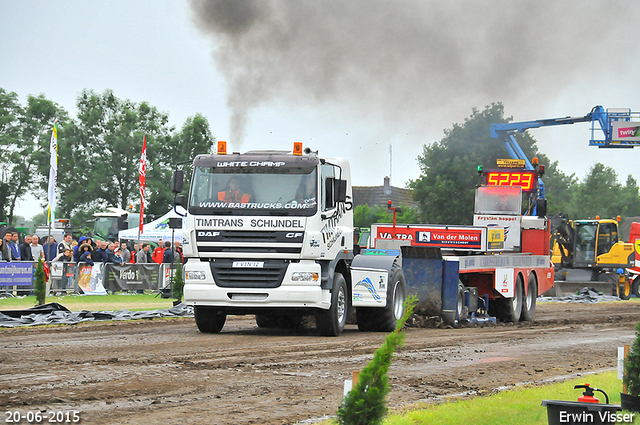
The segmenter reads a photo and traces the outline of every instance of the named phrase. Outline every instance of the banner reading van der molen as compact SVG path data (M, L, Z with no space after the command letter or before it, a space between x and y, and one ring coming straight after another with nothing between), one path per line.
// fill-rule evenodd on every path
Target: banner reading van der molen
M6 263L0 263L0 286L31 286L34 269L34 264L25 262L8 262Z

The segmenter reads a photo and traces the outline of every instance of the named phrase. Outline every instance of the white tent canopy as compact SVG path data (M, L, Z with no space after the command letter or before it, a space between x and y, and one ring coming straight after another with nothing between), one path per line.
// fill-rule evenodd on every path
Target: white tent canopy
M169 218L182 218L184 227L184 218L178 214L172 208L168 213L157 219L143 225L143 231L138 239L138 227L128 229L119 231L118 236L119 240L137 240L158 242L160 238L164 241L171 241L173 231L176 231L173 236L174 240L182 242L182 228L172 229L169 226ZM177 210L182 214L186 214L186 211L181 207L177 207Z

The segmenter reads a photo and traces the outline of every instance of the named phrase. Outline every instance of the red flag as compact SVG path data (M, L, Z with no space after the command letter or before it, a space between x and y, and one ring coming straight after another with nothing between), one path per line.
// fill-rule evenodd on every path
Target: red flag
M143 145L140 163L139 172L140 191L141 201L140 212L139 231L141 235L143 232L144 202L145 180L147 159L146 158L146 133L143 140Z

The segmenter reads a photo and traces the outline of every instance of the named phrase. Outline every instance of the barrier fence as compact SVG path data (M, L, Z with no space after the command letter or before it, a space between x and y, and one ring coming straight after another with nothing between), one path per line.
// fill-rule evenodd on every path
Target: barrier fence
M176 264L163 263L129 264L122 266L115 264L97 264L93 266L85 263L49 262L50 276L47 285L47 293L78 293L93 294L104 293L105 290L112 293L122 291L143 291L148 290L155 291L169 288L175 272ZM36 262L13 261L0 263L0 292L12 292L18 294L25 295L34 291Z

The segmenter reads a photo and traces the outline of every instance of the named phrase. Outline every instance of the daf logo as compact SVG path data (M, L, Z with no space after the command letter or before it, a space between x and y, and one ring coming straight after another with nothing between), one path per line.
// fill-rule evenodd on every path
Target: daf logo
M220 232L216 231L199 231L198 233L198 237L215 237L220 235Z
M285 237L288 238L298 238L303 236L303 233L299 232L288 232L290 233L286 233Z

